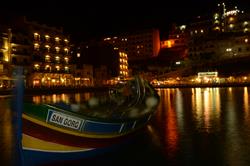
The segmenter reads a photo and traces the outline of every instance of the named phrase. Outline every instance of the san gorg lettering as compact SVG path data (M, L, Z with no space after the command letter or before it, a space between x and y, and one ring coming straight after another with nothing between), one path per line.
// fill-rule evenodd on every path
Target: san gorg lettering
M67 116L62 114L59 114L55 112L54 111L51 115L50 119L49 117L49 122L50 122L63 126L68 127L74 129L78 129L80 128L81 120L78 120Z

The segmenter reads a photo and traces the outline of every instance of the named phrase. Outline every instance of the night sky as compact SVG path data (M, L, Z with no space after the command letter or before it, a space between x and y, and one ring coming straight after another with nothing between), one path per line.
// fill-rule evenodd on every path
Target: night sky
M14 13L20 15L24 15L33 20L53 26L62 26L67 33L72 34L72 37L76 37L81 40L87 40L91 38L111 35L117 32L123 32L146 28L156 28L160 29L162 39L167 37L167 33L171 23L185 24L192 18L199 15L208 15L215 8L218 1L204 0L175 0L171 2L169 1L159 1L161 0L146 1L126 0L122 1L118 0L114 1L107 1L66 0L68 1L62 0L37 0L31 1L13 0L7 2L10 4L1 4L1 11L3 12ZM237 3L238 7L246 11L250 11L250 4L249 0L233 1ZM229 4L231 2L227 0Z

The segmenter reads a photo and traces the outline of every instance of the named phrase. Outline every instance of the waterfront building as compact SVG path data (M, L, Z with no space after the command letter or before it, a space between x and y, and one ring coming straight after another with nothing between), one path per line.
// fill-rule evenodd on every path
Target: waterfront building
M62 28L50 27L46 25L41 25L34 22L30 22L26 21L26 24L30 27L30 31L33 35L33 56L32 73L30 77L32 81L32 86L69 86L74 84L74 79L73 74L74 66L71 62L72 55L71 52L71 47L69 37L70 36L64 35Z
M63 29L55 27L49 26L32 21L27 20L26 17L17 17L8 24L11 30L9 59L11 64L15 67L16 66L22 66L24 70L23 73L25 77L25 85L28 87L38 87L45 86L43 87L60 86L69 86L74 84L74 79L73 74L74 66L71 60L72 59L71 48L72 47L70 43L69 36L64 34Z
M5 27L0 29L0 89L10 88L12 85L12 70L10 60L11 62L11 54L10 49L11 45L10 41L11 37L11 29L5 28Z

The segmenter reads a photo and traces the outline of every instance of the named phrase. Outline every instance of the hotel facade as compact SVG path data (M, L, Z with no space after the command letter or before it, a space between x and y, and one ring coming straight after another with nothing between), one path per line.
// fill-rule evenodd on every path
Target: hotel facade
M13 78L15 74L15 68L18 66L22 66L25 83L25 87L41 87L64 86L70 86L74 85L74 65L72 62L72 51L71 53L72 46L68 35L65 35L62 28L51 27L43 24L39 24L35 22L29 21L24 17L20 17L22 18L18 18L5 27L8 27L8 29L4 34L6 35L2 37L2 44L1 48L2 55L1 64L8 63L12 71L9 71L8 76Z

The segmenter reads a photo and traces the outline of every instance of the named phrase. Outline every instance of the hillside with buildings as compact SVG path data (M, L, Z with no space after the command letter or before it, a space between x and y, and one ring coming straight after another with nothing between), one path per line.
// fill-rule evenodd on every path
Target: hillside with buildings
M128 78L138 73L150 81L159 78L162 80L172 77L185 77L196 76L198 72L214 71L218 71L219 75L227 77L232 76L243 75L248 76L250 71L248 65L250 54L250 14L239 9L235 6L228 7L225 3L215 4L214 12L204 16L199 16L185 25L173 25L166 40L162 40L159 29L155 28L143 29L135 31L128 31L111 36L107 36L77 43L71 38L70 34L64 32L63 28L50 26L19 16L8 18L0 19L1 24L0 31L0 88L13 87L13 79L16 73L15 69L20 65L23 69L23 73L26 87L77 87L113 85L121 79Z

